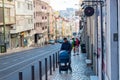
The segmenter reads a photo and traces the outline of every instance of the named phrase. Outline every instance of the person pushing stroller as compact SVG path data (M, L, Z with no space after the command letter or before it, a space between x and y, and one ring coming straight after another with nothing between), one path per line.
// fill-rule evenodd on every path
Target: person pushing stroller
M63 50L67 51L69 55L69 65L68 69L72 72L71 63L71 54L72 46L67 39L67 38L62 39L65 41L63 42L60 50L62 51Z

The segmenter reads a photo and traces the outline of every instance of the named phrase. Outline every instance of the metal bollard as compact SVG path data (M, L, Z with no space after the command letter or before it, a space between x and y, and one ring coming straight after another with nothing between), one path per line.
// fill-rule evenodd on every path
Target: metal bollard
M58 62L57 51L56 54L56 69L58 66Z
M52 67L51 56L49 56L50 66L50 75L52 75Z
M19 72L19 80L23 80L23 76L22 72Z
M53 71L55 71L55 55L53 53Z
M45 80L48 80L47 69L47 58L45 58Z
M36 80L33 78L35 78L34 67L33 65L31 68L31 76L32 80Z
M39 80L42 80L42 63L43 62L39 61Z

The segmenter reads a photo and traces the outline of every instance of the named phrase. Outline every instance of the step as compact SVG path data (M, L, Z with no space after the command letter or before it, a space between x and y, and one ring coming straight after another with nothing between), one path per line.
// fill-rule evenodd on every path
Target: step
M98 80L98 77L96 76L90 76L90 80Z

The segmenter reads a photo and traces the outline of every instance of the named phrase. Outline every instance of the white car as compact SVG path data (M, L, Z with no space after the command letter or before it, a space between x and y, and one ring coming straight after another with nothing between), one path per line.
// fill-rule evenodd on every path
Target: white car
M49 40L49 44L55 44L55 41L53 40Z

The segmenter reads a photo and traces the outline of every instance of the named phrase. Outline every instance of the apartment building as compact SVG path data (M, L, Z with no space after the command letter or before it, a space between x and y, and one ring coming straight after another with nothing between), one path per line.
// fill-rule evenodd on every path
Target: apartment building
M49 34L50 28L49 30L50 24L50 15L51 15L50 11L50 7L48 3L44 1L38 0L34 0L34 18L35 22L34 23L35 29L34 42L37 44L41 45L45 44L48 40Z
M33 37L34 31L33 33L34 26L34 22L33 18L34 20L33 14L34 16L33 9L33 0L15 0L15 18L16 22L14 26L13 24L12 30L10 32L12 37L11 40L11 48L22 47L29 46L33 44Z
M14 1L4 0L5 1L3 2L3 0L0 0L0 45L4 45L2 44L6 43L6 47L9 48L11 47L11 44L10 46L12 37L10 31L12 28L12 27L15 23L15 6ZM3 8L3 3L4 5L4 6ZM5 40L4 39L5 36ZM5 32L5 35L4 34Z

